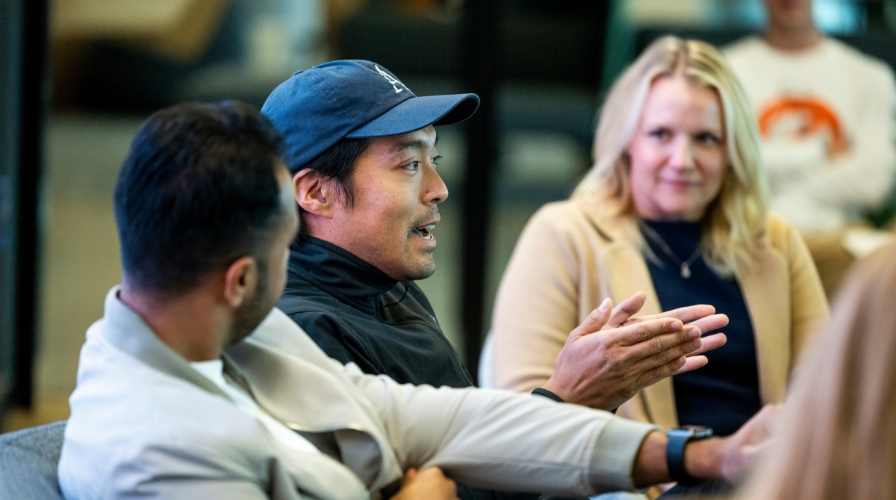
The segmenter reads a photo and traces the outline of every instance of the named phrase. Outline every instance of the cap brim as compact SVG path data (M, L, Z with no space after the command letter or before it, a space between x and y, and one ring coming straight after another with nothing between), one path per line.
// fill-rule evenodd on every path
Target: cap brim
M463 121L473 115L479 106L479 97L475 94L455 94L451 95L423 96L410 98L400 103L381 115L346 135L346 137L352 139L395 135L408 133L425 127L429 125L446 125Z

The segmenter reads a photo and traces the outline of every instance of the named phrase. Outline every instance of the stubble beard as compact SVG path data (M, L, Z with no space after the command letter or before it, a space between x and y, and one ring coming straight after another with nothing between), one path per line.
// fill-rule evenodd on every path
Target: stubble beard
M433 275L436 269L435 259L430 251L423 257L422 261L419 259L415 259L410 255L406 255L404 260L407 264L403 272L403 276L398 281L404 282L417 281L429 278Z

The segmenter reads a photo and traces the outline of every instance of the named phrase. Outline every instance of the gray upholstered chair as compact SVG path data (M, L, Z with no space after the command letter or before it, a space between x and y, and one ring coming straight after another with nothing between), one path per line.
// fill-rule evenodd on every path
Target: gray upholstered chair
M61 451L66 421L54 423L0 435L0 499L43 500L63 500L57 482L57 468Z

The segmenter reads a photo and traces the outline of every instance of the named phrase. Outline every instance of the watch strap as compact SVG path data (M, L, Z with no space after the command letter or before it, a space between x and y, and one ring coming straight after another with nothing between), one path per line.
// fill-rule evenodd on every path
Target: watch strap
M554 393L546 389L540 387L534 389L531 394L541 396L546 398L560 403L566 402L560 397Z
M671 429L667 431L666 461L670 477L681 485L686 486L698 484L701 480L693 477L686 471L684 456L685 448L689 441L706 438L712 436L712 429L707 428L698 430L694 429Z

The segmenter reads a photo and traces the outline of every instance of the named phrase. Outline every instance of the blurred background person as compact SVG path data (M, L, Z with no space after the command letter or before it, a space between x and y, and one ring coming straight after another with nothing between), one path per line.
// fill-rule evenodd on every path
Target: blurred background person
M775 443L757 471L745 498L768 500L817 500L849 498L859 500L891 498L896 490L896 401L896 317L891 306L893 296L896 292L896 246L891 245L877 251L857 264L847 276L834 304L831 322L809 350L797 369L791 393L787 400Z
M884 63L821 33L813 18L812 0L765 0L768 26L761 35L749 36L727 47L724 52L747 93L759 125L762 153L770 178L770 209L779 214L803 233L815 258L827 291L832 291L853 259L844 250L841 241L845 228L856 225L866 225L865 212L878 210L885 204L896 174L896 126L896 87L892 70Z
M618 415L671 428L687 425L709 426L719 435L730 435L766 403L781 401L793 362L813 332L827 316L827 303L816 271L801 237L788 223L766 212L764 173L754 121L742 89L721 54L709 44L666 37L655 41L613 85L602 111L594 149L595 164L568 201L549 204L533 216L519 240L499 288L492 323L493 345L483 354L492 367L495 387L528 392L550 378L557 355L567 339L567 333L607 296L617 301L640 290L648 295L642 314L653 314L693 303L711 304L730 318L727 345L707 354L710 363L699 371L661 380L618 408Z

